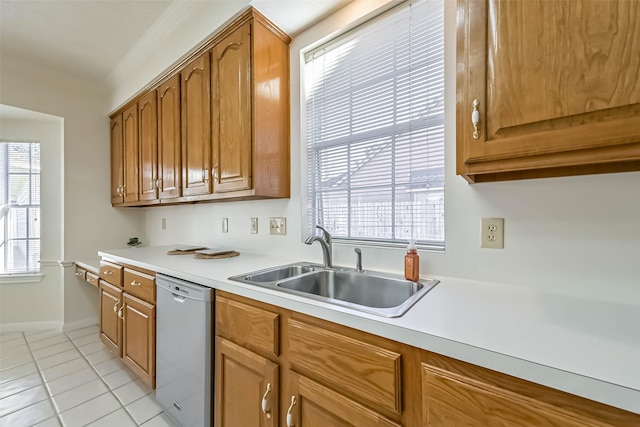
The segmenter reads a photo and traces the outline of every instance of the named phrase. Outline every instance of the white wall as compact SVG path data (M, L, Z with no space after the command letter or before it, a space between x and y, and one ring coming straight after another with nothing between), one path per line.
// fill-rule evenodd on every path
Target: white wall
M577 294L589 298L617 301L638 301L640 295L640 173L615 174L470 185L455 174L455 1L447 0L445 9L446 55L446 253L421 253L421 272L426 275L452 276L547 289L554 292ZM288 200L255 201L145 208L146 238L150 244L192 243L269 253L284 252L295 254L302 260L321 261L321 251L317 245L310 247L301 243L301 169L299 160L301 151L299 69L300 50L349 25L387 2L358 0L295 38L292 43L291 92L292 104L291 153L292 197ZM364 268L402 271L404 250L363 248ZM480 249L480 221L482 217L505 217L505 250ZM267 220L271 216L287 216L288 236L268 236ZM352 246L335 246L335 259L338 265L354 265L355 259ZM111 100L113 108L136 91L124 82L117 91L121 99ZM167 36L192 41L187 24ZM249 235L249 218L253 216L259 217L260 231L258 235ZM221 233L221 218L229 218L229 234ZM129 72L149 80L153 77L132 67ZM161 230L161 218L167 218L167 230ZM176 50L171 56L177 58L186 52ZM187 16L181 21L188 24Z
M0 284L0 324L24 327L35 326L61 326L63 291L61 269L57 261L62 259L62 231L60 227L62 220L62 138L63 122L61 118L27 113L28 118L17 120L0 118L0 139L6 141L26 141L39 142L41 150L41 211L40 222L41 244L40 252L42 281L29 283L17 283L7 280Z
M64 131L62 140L64 172L60 196L63 201L61 219L58 225L62 234L59 260L70 260L96 258L98 249L126 247L127 238L136 235L144 239L142 223L143 216L141 211L115 209L110 207L109 146L109 127L106 91L97 87L61 74L57 74L20 60L3 55L0 62L0 85L2 89L0 103L60 117L64 120ZM49 320L64 322L65 326L79 324L97 319L97 291L77 280L73 275L73 268L64 268L62 273L63 293L59 314L48 313ZM29 300L43 298L40 294L34 291L29 293ZM13 303L27 304L26 296ZM18 322L12 318L2 318L3 322Z

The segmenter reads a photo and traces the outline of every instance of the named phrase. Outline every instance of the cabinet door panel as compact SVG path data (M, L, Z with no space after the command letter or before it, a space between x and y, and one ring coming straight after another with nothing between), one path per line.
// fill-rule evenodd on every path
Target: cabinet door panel
M124 202L133 202L138 201L139 197L138 190L139 190L138 181L139 168L138 163L139 157L138 148L139 150L138 139L139 132L138 123L137 105L133 105L123 113L123 134L124 156Z
M251 158L252 126L251 107L252 103L251 84L251 43L250 36L251 24L247 23L232 33L215 46L212 52L213 57L212 70L213 112L214 182L214 192L222 192L249 189L251 185Z
M122 353L123 361L146 383L151 387L155 389L155 306L152 305L135 297L125 293L124 295L123 324L123 338Z
M423 382L423 410L424 426L458 427L463 425L473 427L496 426L540 426L573 427L602 426L603 424L539 401L502 389L475 381L423 364L422 372Z
M154 90L142 98L138 103L139 117L140 153L140 171L139 176L140 196L140 200L154 200L158 198L158 190L156 186L157 172L157 92Z
M295 426L304 427L342 427L346 426L363 427L385 426L390 427L399 427L399 424L393 422L372 410L367 408L352 400L303 376L291 373L290 395L295 397L295 402L290 412L296 421ZM291 404L291 396L287 402Z
M634 52L640 51L640 3L615 0L586 2L533 0L503 1L460 0L459 4L457 99L458 174L480 175L498 172L513 172L549 168L549 176L563 174L553 168L567 167L567 174L606 172L603 165L618 163L621 171L640 167L640 59ZM479 135L473 136L472 114L474 99L479 102ZM547 31L550 25L563 31Z
M182 139L183 195L187 196L207 194L211 193L211 140L210 117L210 65L209 52L207 52L189 64L181 71L182 119Z
M274 427L278 425L279 391L278 365L261 356L222 338L216 337L216 376L215 409L214 414L216 427L244 427L248 426L263 427ZM262 398L266 398L266 407L267 413L262 412Z
M122 328L122 323L117 314L122 306L122 290L104 281L100 281L100 337L104 344L112 351L121 356Z
M161 199L167 199L181 196L181 155L180 134L181 130L180 121L180 76L176 75L158 88L158 150L159 188Z
M124 171L123 138L122 115L119 115L111 120L110 127L111 161L111 203L115 205L123 202L123 196L121 193L121 187L123 184Z

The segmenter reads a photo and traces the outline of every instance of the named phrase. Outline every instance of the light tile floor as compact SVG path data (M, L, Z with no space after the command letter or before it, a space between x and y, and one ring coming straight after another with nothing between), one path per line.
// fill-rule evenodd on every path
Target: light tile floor
M87 426L122 427L131 426L160 427L176 427L154 399L154 392L133 374L99 339L97 325L65 333L56 330L0 333L0 427L43 426L58 426L72 427Z

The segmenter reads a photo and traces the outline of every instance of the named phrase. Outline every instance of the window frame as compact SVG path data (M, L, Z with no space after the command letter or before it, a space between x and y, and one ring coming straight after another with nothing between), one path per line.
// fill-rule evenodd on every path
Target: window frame
M300 50L300 96L301 172L301 196L302 202L301 211L302 219L301 223L302 239L309 233L315 233L312 213L314 204L310 197L311 193L309 189L311 161L309 154L310 129L308 128L307 99L307 77L305 68L307 63L307 57L327 49L331 50L334 45L342 43L346 40L353 39L358 30L385 19L403 10L426 0L406 0L378 12L374 12L374 15L343 29ZM408 239L391 239L367 237L363 238L337 236L333 236L333 241L348 246L362 246L392 248L406 248ZM417 242L417 248L440 252L444 252L446 243L444 231L445 164L443 144L442 152L443 158L441 168L442 181L441 194L441 213L437 214L441 217L442 240L421 240ZM443 128L442 135L445 142L445 114L444 107L437 120ZM442 96L442 103L447 96L444 92L444 68L442 74L443 85ZM393 192L398 190L395 184L389 188ZM443 28L442 41L444 46L444 26ZM444 12L442 18L444 22ZM411 226L415 228L415 223Z
M29 258L29 249L31 242L37 241L39 249L37 254L40 254L42 237L40 227L41 219L41 167L42 155L40 142L31 140L26 141L18 140L0 140L0 150L6 150L4 158L6 163L3 167L6 173L2 178L6 183L6 194L0 192L0 208L7 207L8 211L1 216L8 219L11 210L14 205L10 198L10 176L27 176L29 188L29 203L16 205L19 209L25 209L25 237L9 237L9 221L5 219L3 234L5 240L0 241L0 246L7 245L15 241L26 241L26 269L0 272L0 283L26 283L39 281L42 276L41 272L40 259L36 260L32 263ZM10 172L10 159L8 152L10 144L29 144L29 167L27 172ZM38 231L38 237L30 237L32 229L30 222L31 209L37 209ZM39 160L38 170L36 172L33 163L33 145L38 146ZM34 176L37 176L38 204L33 204ZM4 258L0 260L3 270L7 267L8 257L8 251L4 249Z

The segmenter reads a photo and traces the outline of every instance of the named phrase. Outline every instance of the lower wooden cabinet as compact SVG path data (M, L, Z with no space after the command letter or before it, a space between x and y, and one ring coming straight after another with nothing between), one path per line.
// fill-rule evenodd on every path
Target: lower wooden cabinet
M124 363L150 387L155 388L155 348L156 336L155 327L156 321L155 298L155 275L149 271L137 271L128 266L122 266L115 263L102 260L100 272L100 337L103 343L112 351L121 358Z
M124 292L123 296L122 337L122 354L123 362L150 386L155 389L155 306Z
M318 427L348 426L359 427L386 426L426 427L547 426L561 427L596 426L640 427L640 415L635 414L450 358L302 314L219 291L216 300L216 348L215 427L260 426Z
M99 306L100 316L100 337L103 342L108 348L119 356L121 356L122 328L122 323L118 313L121 308L123 290L104 281L100 281L100 302Z
M216 408L214 412L216 427L242 427L246 426L265 427L277 427L279 418L279 365L257 354L219 336L216 341L215 400Z
M390 421L375 411L325 386L299 374L293 373L290 376L289 390L291 394L287 411L287 425L302 427L318 426L327 427L355 426L388 427L399 427L401 424Z

